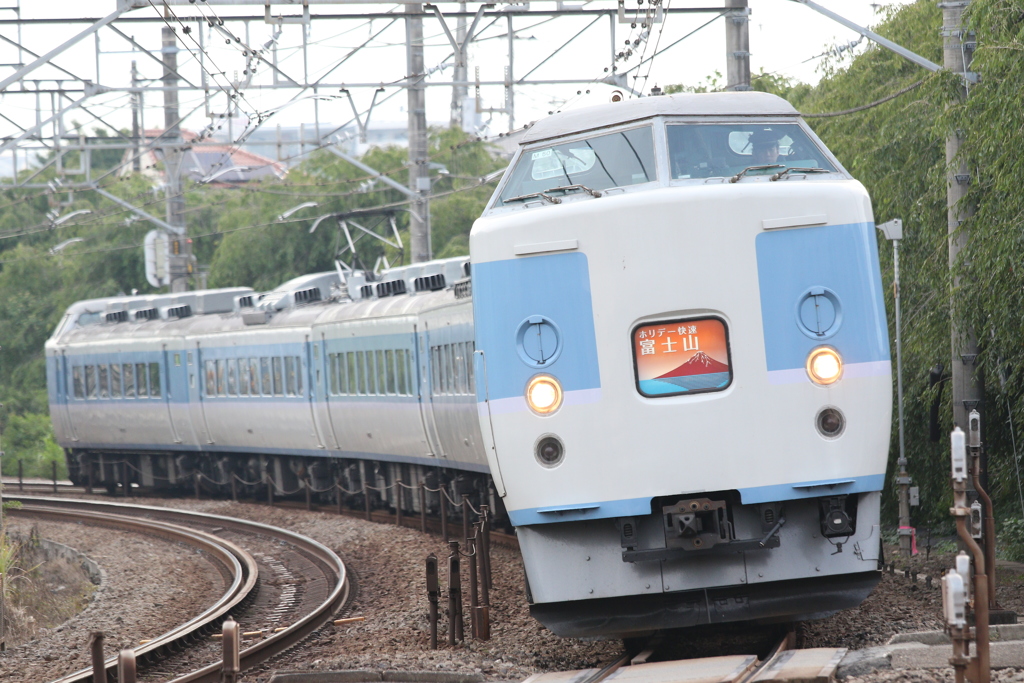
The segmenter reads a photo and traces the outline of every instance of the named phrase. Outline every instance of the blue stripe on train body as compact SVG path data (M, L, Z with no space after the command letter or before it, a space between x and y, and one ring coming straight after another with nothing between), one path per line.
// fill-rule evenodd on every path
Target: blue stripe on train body
M473 305L477 348L485 353L487 377L476 376L478 399L497 400L522 396L529 378L541 372L551 372L557 376L566 392L601 388L588 261L584 253L574 252L479 263L473 266ZM561 351L554 360L542 368L528 366L520 359L516 344L517 331L523 321L533 316L543 316L557 325L562 341Z
M803 370L809 351L822 344L833 346L839 351L846 365L890 361L890 352L875 230L871 222L843 225L762 232L755 238L767 371ZM831 290L840 302L842 316L837 330L823 339L814 339L800 330L797 305L802 295L810 289L819 287Z

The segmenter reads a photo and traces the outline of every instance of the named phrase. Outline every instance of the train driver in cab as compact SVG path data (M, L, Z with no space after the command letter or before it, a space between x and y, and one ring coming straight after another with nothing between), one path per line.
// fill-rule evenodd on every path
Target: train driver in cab
M779 146L778 135L769 129L762 129L756 130L749 136L748 141L752 148L752 155L751 160L753 164L760 165L778 164L779 150Z

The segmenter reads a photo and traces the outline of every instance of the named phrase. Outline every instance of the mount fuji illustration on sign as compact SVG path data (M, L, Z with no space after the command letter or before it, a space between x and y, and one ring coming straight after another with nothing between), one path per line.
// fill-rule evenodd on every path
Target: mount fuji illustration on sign
M684 363L673 370L656 378L660 380L683 377L687 377L695 375L728 372L728 366L710 357L701 350Z
M717 318L670 321L642 326L634 330L633 339L638 389L643 396L656 397L721 390L727 387L732 380L725 324Z

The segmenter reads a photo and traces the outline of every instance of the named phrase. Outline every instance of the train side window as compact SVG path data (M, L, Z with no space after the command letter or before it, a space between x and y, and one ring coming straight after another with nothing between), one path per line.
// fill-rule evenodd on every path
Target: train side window
M123 366L123 374L124 394L125 398L131 399L135 397L134 366L130 363L125 363Z
M109 398L108 367L105 363L97 366L98 390L98 397L102 399Z
M430 351L431 379L431 395L440 395L440 383L439 379L440 373L440 348L436 346L431 346Z
M338 361L337 366L338 388L338 395L345 394L349 380L347 376L347 368L346 353L338 353L337 356Z
M149 363L149 394L151 398L160 398L162 394L161 390L160 367L160 363Z
M358 350L355 354L355 361L357 376L357 389L356 393L359 395L366 395L366 380L365 369L364 352Z
M405 350L402 365L406 380L406 395L413 396L417 394L416 379L418 375L415 365L415 361L414 350Z
M452 345L453 388L453 394L465 394L464 344L457 342Z
M371 350L367 350L365 355L367 382L367 395L378 395L380 392L377 382L377 370L375 360L375 353Z
M356 359L355 352L346 352L346 359L347 395L355 395L358 393L357 388L357 378Z
M296 380L295 357L285 357L286 396L296 396Z
M453 348L451 344L447 344L443 346L444 351L443 366L445 393L449 395L454 394L453 379L454 374L453 367Z
M462 341L454 345L454 365L456 386L455 393L460 394L466 394L465 360L465 345Z
M386 393L390 395L396 395L396 377L394 361L395 363L395 352L392 350L386 350L384 353L385 357L386 379Z
M276 396L284 396L283 368L282 357L272 357L273 379L273 394Z
M338 371L338 361L337 354L333 353L328 353L327 358L327 373L328 395L337 395L338 393L339 384L337 375Z
M237 363L235 359L229 359L226 361L227 369L227 396L237 396Z
M374 355L373 351L364 351L363 359L364 358L366 382L366 395L376 395L376 391Z
M341 365L341 359L343 354L339 353L331 353L331 393L336 396L341 394L346 382L342 376L344 370Z
M190 367L193 363L193 356L192 352L187 352L186 359L187 357L187 363Z
M112 398L121 398L122 394L121 377L121 364L115 363L110 365L110 394Z
M135 366L136 390L137 396L140 398L144 398L148 396L147 383L146 379L147 375L146 367L146 363L137 363Z
M296 393L299 397L303 395L303 390L302 367L301 356L295 356L296 378Z
M226 396L226 364L224 359L219 359L215 361L216 367L216 380L217 396Z
M262 396L273 396L272 382L271 362L269 357L261 357L260 361L261 365Z
M377 392L378 395L384 395L388 393L387 386L388 365L385 360L385 355L384 350L377 350L375 353L376 362Z
M215 361L211 360L206 360L205 365L206 378L205 381L205 395L211 397L216 395L216 370Z
M72 366L72 372L74 397L78 399L84 399L85 397L83 378L82 366Z
M258 359L254 357L251 357L246 360L242 359L249 364L249 394L252 396L260 396L259 368L259 363Z
M89 399L94 399L97 397L96 392L97 388L96 383L95 366L90 365L85 367L85 379L86 397Z
M240 396L249 396L250 378L249 362L247 358L242 358L238 360L238 370L239 374L238 379L238 392Z
M405 356L405 349L399 349L395 351L396 394L401 395L407 395Z
M179 353L175 353L174 356L174 363L176 367L180 367L181 365L181 354Z

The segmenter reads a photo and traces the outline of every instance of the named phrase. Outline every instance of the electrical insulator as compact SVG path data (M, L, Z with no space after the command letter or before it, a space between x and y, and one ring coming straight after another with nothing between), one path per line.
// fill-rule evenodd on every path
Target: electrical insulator
M983 527L982 516L982 505L979 500L975 500L970 507L970 520L971 534L973 538L978 539L982 538L982 531Z
M969 413L968 424L968 445L972 448L980 448L981 444L981 418L980 414L977 410L973 410Z
M966 443L965 434L959 427L955 427L951 434L951 446L952 478L957 482L964 482L967 476L967 466Z
M966 552L962 551L955 557L955 571L961 578L963 582L965 595L970 598L972 583L972 577L971 558Z
M943 614L948 626L956 628L964 628L966 624L966 596L963 579L956 571L950 570L942 579Z

